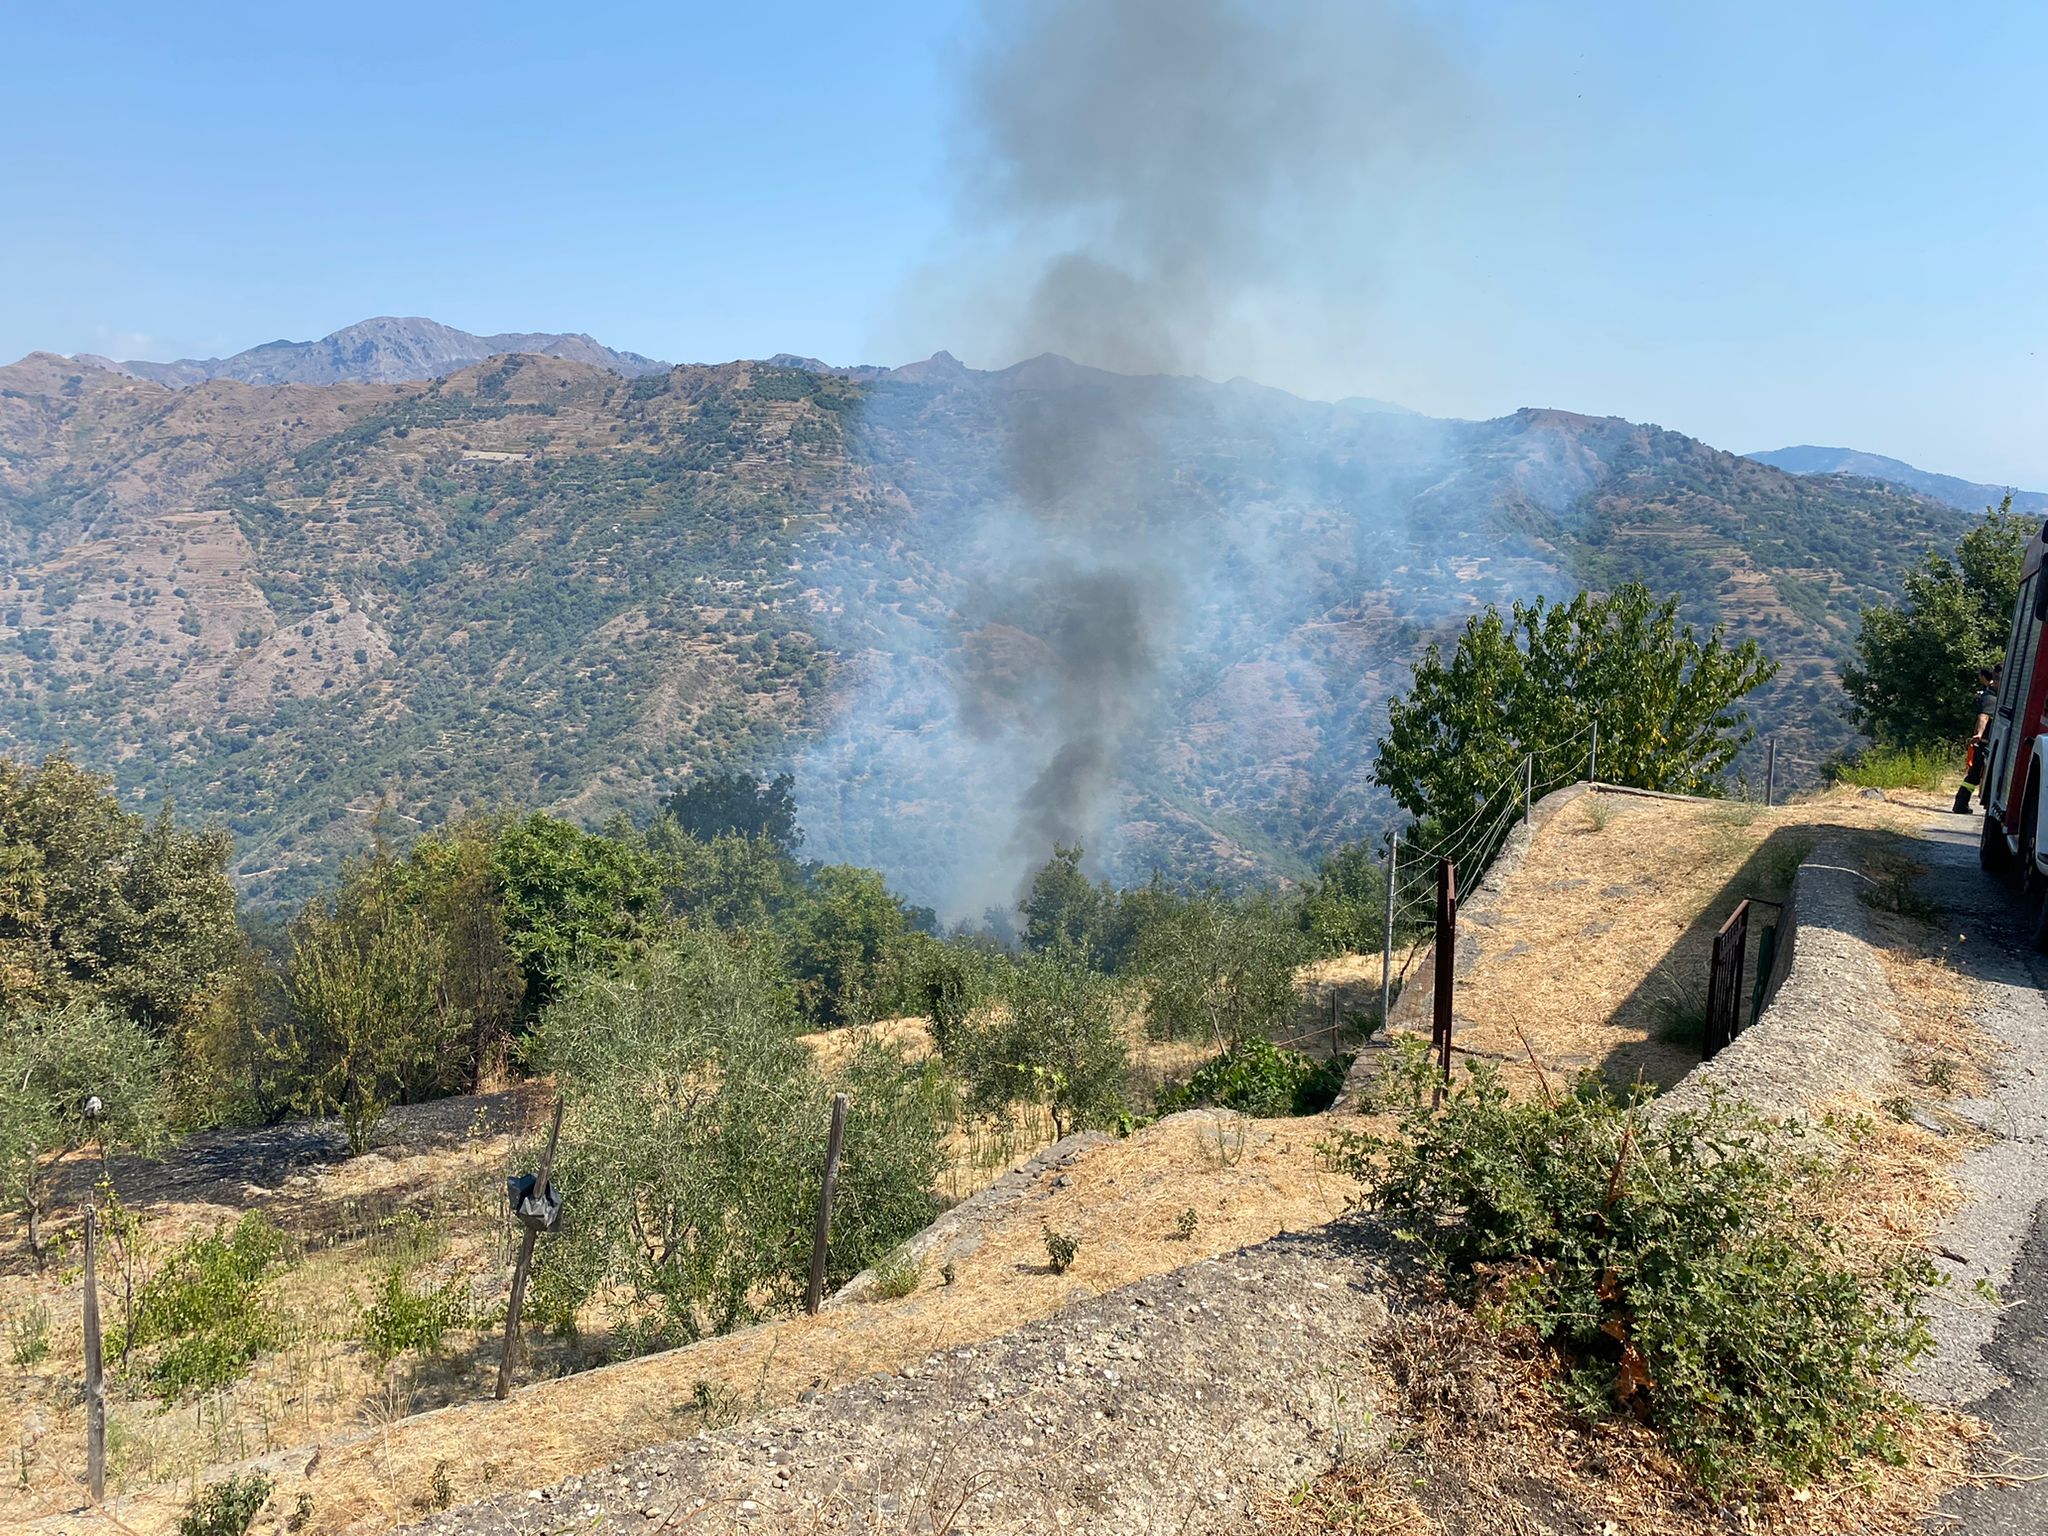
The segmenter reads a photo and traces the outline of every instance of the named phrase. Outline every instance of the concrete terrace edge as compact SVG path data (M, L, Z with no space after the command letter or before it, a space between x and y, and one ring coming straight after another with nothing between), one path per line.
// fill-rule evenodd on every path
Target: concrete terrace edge
M1820 844L1799 867L1781 919L1779 981L1759 1017L1713 1058L1703 1062L1656 1100L1659 1114L1700 1107L1718 1091L1774 1116L1805 1115L1814 1103L1840 1095L1868 1095L1895 1076L1903 1063L1902 1025L1893 1006L1893 991L1877 958L1870 909L1859 897L1869 878L1848 865L1841 845L1831 841Z

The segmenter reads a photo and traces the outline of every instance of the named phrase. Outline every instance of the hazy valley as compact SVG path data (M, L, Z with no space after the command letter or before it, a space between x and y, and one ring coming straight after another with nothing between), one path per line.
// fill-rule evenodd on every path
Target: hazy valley
M1365 403L1320 404L1245 383L1114 376L1047 357L988 374L939 357L895 371L741 362L628 376L572 358L508 355L424 381L252 384L223 376L173 387L93 364L39 353L0 371L1 745L33 754L63 745L115 774L125 796L227 821L252 895L298 896L383 814L394 834L478 805L539 803L588 820L648 813L656 796L699 766L793 764L811 857L876 864L913 898L958 913L1006 899L1055 832L1083 835L1113 874L1295 875L1320 851L1373 830L1385 809L1369 775L1385 697L1423 646L1481 605L1638 577L1684 596L1690 617L1760 638L1783 670L1755 707L1788 756L1814 763L1851 741L1832 676L1864 602L1888 594L1924 547L1950 542L1967 515L1945 502L1873 480L1791 474L1658 428L1540 409L1482 423L1432 420ZM1101 611L1091 582L1150 583L1119 670L1075 681ZM1027 814L1062 748L1086 749L1098 793ZM1061 712L1113 702L1114 729L1079 744L1063 739ZM1076 528L1111 532L1090 557L1046 562L1044 529L1070 550ZM1085 485L1045 467L1088 461Z

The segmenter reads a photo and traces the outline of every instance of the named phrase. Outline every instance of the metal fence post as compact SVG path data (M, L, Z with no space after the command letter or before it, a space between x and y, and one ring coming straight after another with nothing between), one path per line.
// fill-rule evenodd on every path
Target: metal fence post
M815 1316L822 1302L831 1220L831 1209L849 1104L848 1094L838 1093L834 1095L823 1176L806 1297L806 1313Z
M1767 756L1764 806L1768 808L1774 804L1776 739L1772 736L1767 743Z
M1453 1015L1457 895L1455 866L1448 858L1438 864L1432 1043L1437 1052L1444 1086L1449 1085Z
M1588 782L1598 782L1597 764L1599 741L1599 729L1597 716L1591 722L1591 743L1589 751Z
M1524 808L1523 822L1526 827L1530 823L1533 799L1533 773L1534 753L1525 753L1524 772Z
M1383 960L1381 997L1382 1006L1381 1029L1385 1030L1389 1021L1391 998L1391 957L1394 929L1394 916L1396 896L1396 871L1398 835L1389 837L1387 855L1387 883L1384 919Z

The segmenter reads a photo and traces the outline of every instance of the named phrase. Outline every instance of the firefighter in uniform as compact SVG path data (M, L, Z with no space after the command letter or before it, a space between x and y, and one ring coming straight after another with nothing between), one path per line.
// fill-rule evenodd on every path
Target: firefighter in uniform
M1978 670L1979 689L1976 700L1976 720L1972 738L1968 746L1965 778L1956 795L1952 810L1957 814L1969 814L1972 789L1981 783L1985 769L1983 758L1987 735L1997 702L1997 688L2002 668L1994 666Z

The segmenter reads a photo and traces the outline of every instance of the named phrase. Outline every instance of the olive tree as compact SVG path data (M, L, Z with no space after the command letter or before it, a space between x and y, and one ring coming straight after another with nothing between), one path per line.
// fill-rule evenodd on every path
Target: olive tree
M1270 1037L1290 1022L1299 1004L1294 974L1308 946L1297 921L1266 897L1235 901L1213 890L1179 901L1147 924L1137 940L1136 965L1146 987L1148 1022L1155 1034L1171 1039L1207 1034L1220 1048L1254 1036Z
M103 1155L118 1146L153 1152L169 1132L170 1106L164 1047L159 1039L128 1016L104 1004L77 999L51 1008L26 1010L0 1022L0 1178L4 1178L7 1198L24 1212L29 1251L39 1266L44 1260L42 1225L48 1207L50 1170L60 1158L91 1145Z
M1127 1004L1125 987L1091 968L1077 948L1062 944L1027 957L1004 975L996 1004L978 1010L953 1030L953 1059L965 1082L974 1108L989 1112L1019 1101L1044 1102L1061 1137L1076 1129L1112 1125L1121 1113L1129 1047L1122 1021Z
M542 1248L534 1298L539 1314L566 1328L583 1304L604 1290L624 1297L644 1343L671 1345L723 1332L795 1304L805 1281L833 1088L800 1040L790 988L767 941L683 926L659 939L644 958L620 972L583 974L543 1016L529 1045L531 1063L553 1075L568 1107L555 1174L569 1207L562 1231ZM873 1046L857 1054L843 1082L853 1099L838 1191L830 1277L846 1279L930 1220L944 1101L938 1075Z

